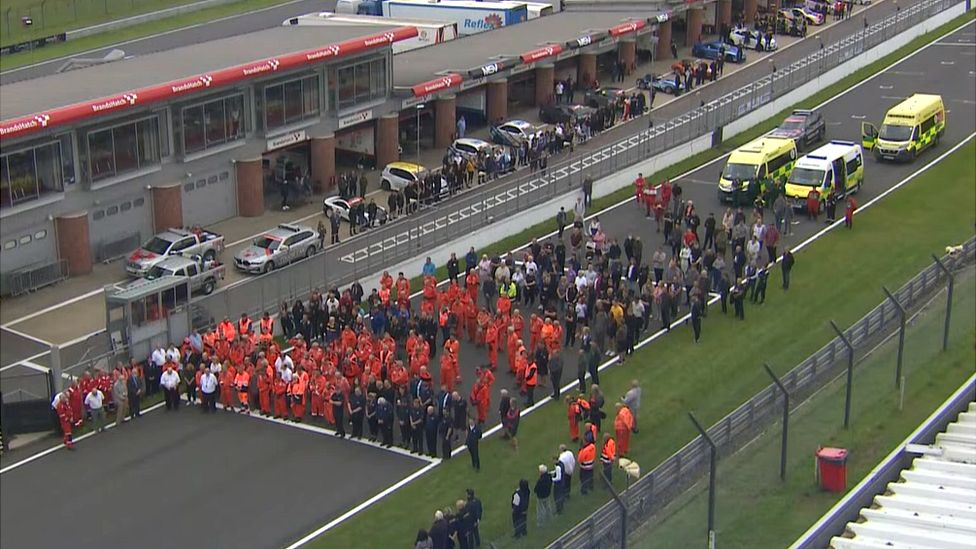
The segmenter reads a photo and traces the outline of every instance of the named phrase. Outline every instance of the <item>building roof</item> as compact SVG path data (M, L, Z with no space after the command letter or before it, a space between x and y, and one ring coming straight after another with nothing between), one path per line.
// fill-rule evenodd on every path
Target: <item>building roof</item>
M645 20L659 16L660 11L636 10L630 13L563 12L487 32L461 37L453 41L402 53L396 56L394 66L394 85L398 87L410 87L437 77L441 73L458 73L463 75L469 70L492 62L499 57L515 57L550 44L562 44L580 37L598 33L607 33L611 28L633 20Z
M853 549L909 546L921 548L971 547L976 536L976 403L971 402L967 411L961 414L956 422L950 424L945 432L937 435L935 442L926 454L914 459L911 468L902 471L900 481L889 483L885 493L875 497L873 505L861 510L859 520L848 523L846 535L834 537L829 546L835 549Z
M393 31L396 27L364 27L360 25L321 27L277 27L213 41L201 43L52 75L5 84L0 75L0 121L43 112L55 108L126 92L147 86L199 75L259 60L336 44L346 41Z

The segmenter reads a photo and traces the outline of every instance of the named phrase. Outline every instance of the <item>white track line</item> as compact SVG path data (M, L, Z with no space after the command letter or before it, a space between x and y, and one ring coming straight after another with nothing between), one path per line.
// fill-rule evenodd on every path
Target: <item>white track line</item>
M48 341L26 333L7 327L3 327L3 330L7 331L15 335L35 342L49 347L53 344Z

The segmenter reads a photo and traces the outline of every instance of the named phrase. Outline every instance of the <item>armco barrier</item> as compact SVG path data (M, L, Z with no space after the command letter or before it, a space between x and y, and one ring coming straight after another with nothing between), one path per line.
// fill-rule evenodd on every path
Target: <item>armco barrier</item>
M826 72L845 65L867 64L862 54L880 45L888 52L887 41L906 32L912 37L922 34L930 25L962 13L962 4L957 0L923 0L877 21L774 73L680 116L584 155L572 155L541 173L519 172L502 184L464 194L439 207L402 219L279 271L230 286L194 302L194 328L245 312L254 315L266 310L277 311L280 301L306 297L312 289L347 285L358 279L372 282L381 270L418 272L426 255L441 265L460 246L482 246L537 222L547 209L568 204L586 176L595 178L594 195L602 196L629 185L638 171L650 173L710 147L713 128L729 128L735 121L756 111L768 118L775 101L808 83L819 81ZM328 272L326 256L341 257L348 267L341 277Z
M710 449L702 437L698 436L619 494L628 507L628 531L633 530L663 508L707 473ZM775 385L769 385L708 429L709 436L717 445L721 456L731 455L777 419L782 407L782 397ZM835 338L780 378L791 395L791 401L800 402L846 369L846 347L840 338ZM608 549L619 544L622 533L620 511L612 500L552 543L550 549ZM856 349L870 346L878 335L886 333L898 325L898 312L890 301L886 300L845 331L845 336ZM935 264L931 264L894 294L903 308L911 310L945 282L944 272ZM962 253L941 259L951 271L970 264L976 259L976 238L965 242Z

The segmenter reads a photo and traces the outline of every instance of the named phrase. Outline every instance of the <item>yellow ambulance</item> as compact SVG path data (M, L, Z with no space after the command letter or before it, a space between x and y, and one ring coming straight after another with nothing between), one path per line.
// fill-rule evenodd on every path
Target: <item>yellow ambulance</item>
M915 94L893 107L887 112L880 129L871 123L863 122L861 126L863 147L867 150L873 150L877 160L912 160L926 148L937 145L945 130L946 120L946 112L941 95Z
M789 176L785 189L785 195L792 208L806 210L806 200L811 191L817 189L823 203L833 189L838 199L857 192L863 183L864 177L863 155L861 146L853 142L834 140L799 159Z
M740 147L731 153L720 177L718 188L719 201L730 202L734 200L735 181L741 190L740 200L750 202L755 199L754 193L747 192L751 182L758 181L761 185L768 181L774 181L788 177L797 159L797 151L794 139L787 137L775 137L765 136L756 139ZM761 186L758 191L763 192Z

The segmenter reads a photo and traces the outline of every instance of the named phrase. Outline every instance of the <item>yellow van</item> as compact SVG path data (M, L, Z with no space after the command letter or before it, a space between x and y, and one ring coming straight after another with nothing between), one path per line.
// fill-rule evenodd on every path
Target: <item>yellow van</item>
M880 128L864 121L861 126L862 132L862 144L865 150L874 150L875 156L878 160L912 160L926 148L937 145L945 131L946 119L946 112L941 95L916 94L891 108L887 113Z
M766 181L777 181L790 175L797 158L796 144L792 138L763 136L740 147L731 153L720 177L718 188L719 201L730 202L735 200L734 193L735 181L740 189L740 202L754 200L757 192L763 192ZM750 192L752 182L758 182L759 186Z
M834 140L799 159L789 176L785 189L785 196L794 209L806 209L806 200L811 191L817 189L823 203L833 189L838 199L857 192L863 183L864 171L862 147L854 142Z

